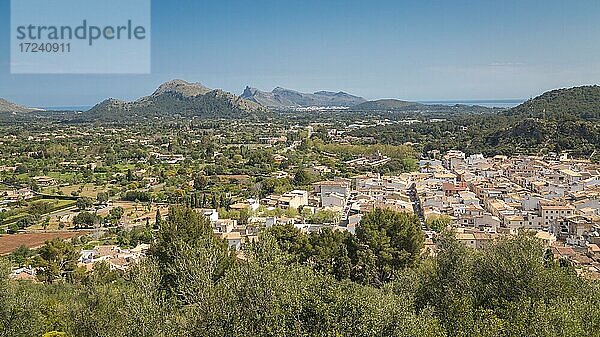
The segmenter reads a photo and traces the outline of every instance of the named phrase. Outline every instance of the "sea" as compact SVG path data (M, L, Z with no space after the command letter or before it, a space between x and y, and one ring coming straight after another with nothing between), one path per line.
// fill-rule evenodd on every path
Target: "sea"
M92 108L92 106L56 106L52 107L39 107L39 109L42 109L48 111L76 111L83 112L88 110Z
M458 104L461 105L475 105L488 107L493 108L511 108L516 106L526 101L522 99L506 99L502 100L448 100L426 101L422 101L418 103L429 104L454 105Z

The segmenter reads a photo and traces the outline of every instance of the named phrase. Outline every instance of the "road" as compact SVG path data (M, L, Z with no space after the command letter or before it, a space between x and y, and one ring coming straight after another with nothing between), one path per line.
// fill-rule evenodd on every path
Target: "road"
M425 224L425 218L422 206L421 205L420 200L418 197L415 183L412 183L407 192L408 192L408 196L409 196L413 205L413 207L414 213L418 216L423 230L426 230L427 228Z

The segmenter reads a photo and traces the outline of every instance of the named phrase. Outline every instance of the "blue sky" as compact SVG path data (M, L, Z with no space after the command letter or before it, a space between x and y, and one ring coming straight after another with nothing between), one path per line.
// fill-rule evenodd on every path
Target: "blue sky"
M0 0L0 97L31 106L58 106L91 105L107 97L133 99L151 92L162 82L175 78L201 82L209 87L220 88L239 94L247 84L266 91L279 86L305 91L341 90L369 98L395 98L416 100L529 98L549 89L600 82L600 1L594 0L480 0L348 1L304 0L205 1L199 0L152 0L152 73L148 75L10 75L9 25L10 0Z

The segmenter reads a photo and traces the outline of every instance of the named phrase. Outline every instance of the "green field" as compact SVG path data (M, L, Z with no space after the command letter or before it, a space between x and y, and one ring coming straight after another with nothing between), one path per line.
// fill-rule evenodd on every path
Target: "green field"
M18 220L30 215L29 205L38 203L47 202L49 205L48 211L44 213L38 215L43 216L56 211L76 205L76 200L69 200L47 199L37 199L29 202L27 206L23 206L14 210L15 214L0 221L0 225L4 226L18 221Z

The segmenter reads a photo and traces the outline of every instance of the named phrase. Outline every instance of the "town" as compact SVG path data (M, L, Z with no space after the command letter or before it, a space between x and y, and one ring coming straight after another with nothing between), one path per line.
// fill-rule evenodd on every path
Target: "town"
M139 129L103 127L89 129L51 126L36 133L26 132L31 151L20 154L16 149L22 142L17 133L5 135L0 141L5 149L14 148L0 167L0 194L1 254L9 254L21 247L38 248L49 239L56 237L71 240L86 237L79 249L79 266L90 270L98 261L107 261L111 269L124 271L142 258L152 241L158 217L166 218L172 204L188 205L209 220L215 236L225 240L231 249L242 255L245 246L259 240L260 232L273 226L293 226L305 233L319 232L324 228L355 234L363 216L376 208L417 215L426 239L423 249L426 254L436 255L436 237L445 231L452 231L458 241L471 248L483 249L497 237L527 232L542 240L556 258L573 264L579 273L591 278L600 278L600 167L588 160L573 159L566 153L551 153L541 156L522 155L489 157L452 150L445 152L432 150L416 159L410 145L386 146L374 144L370 137L348 136L353 130L406 122L385 120L367 121L358 119L350 122L294 124L233 122L200 129L184 124L173 133L156 135L152 126ZM35 266L15 264L12 277L35 279ZM102 142L104 138L112 139L110 148Z
M184 337L207 336L256 337L292 336L311 337L563 337L600 336L600 86L599 1L196 1L132 0L72 1L0 0L1 32L6 41L0 52L0 337Z

